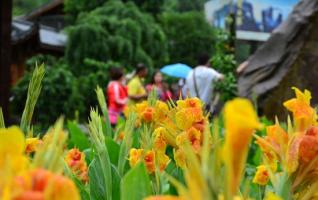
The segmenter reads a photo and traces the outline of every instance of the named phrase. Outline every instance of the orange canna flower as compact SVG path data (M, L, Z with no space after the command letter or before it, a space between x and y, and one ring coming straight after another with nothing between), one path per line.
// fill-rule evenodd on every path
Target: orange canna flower
M144 150L142 149L137 149L134 148L130 149L129 163L131 167L133 167L141 160L143 153Z
M224 154L227 177L228 178L227 183L230 190L232 196L234 196L239 186L246 159L249 145L253 133L255 129L259 129L261 126L258 121L257 116L254 110L252 104L248 100L237 98L237 99L227 102L224 109L225 130L226 130L224 150Z
M14 200L25 200L29 199L42 200L46 199L49 200L64 200L71 199L78 200L80 199L79 194L75 185L72 181L67 178L60 175L56 175L46 170L42 169L36 169L26 172L25 176L19 176L15 178L16 188L19 192L15 197Z
M148 123L153 121L154 117L155 109L151 107L148 107L143 113L143 120Z
M88 181L88 175L87 171L88 171L87 165L85 159L85 154L79 151L78 149L74 148L70 150L69 151L66 156L65 159L66 162L70 168L77 176L82 182L87 183Z
M147 151L144 157L145 164L148 172L151 173L155 172L155 152L152 150L148 150L150 151Z
M285 102L284 101L284 106L290 111L293 113L294 122L296 126L297 131L303 131L312 125L314 125L316 121L316 117L315 110L310 106L311 94L307 89L303 92L301 92L298 88L294 87L291 89L294 89L296 97Z
M302 161L307 163L313 160L318 154L318 141L316 137L312 136L304 135L306 136L302 136L299 147L299 156Z
M124 131L120 131L122 132L119 132L118 139L119 141L123 141L124 137Z
M70 200L68 199L76 200L80 200L80 197L77 189L74 183L69 179L63 176L59 175L55 175L50 182L50 183L45 191L45 196L47 200Z
M282 128L277 124L274 125L266 127L266 131L267 135L266 139L270 142L272 146L275 150L277 152L282 152L286 149L288 142L288 135L284 129Z
M268 183L269 179L269 173L265 165L261 165L257 167L257 170L255 175L253 179L253 183L255 183L261 185L266 185Z
M286 169L289 174L290 174L297 170L299 163L299 147L301 143L302 140L300 139L303 137L299 136L294 136L290 141L288 147L286 157Z

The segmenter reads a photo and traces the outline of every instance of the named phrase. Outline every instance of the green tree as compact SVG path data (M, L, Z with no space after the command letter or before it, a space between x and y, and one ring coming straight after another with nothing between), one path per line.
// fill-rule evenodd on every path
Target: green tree
M203 11L204 7L204 2L205 4L206 0L177 0L177 4L176 9L181 12L192 11Z
M161 28L149 14L142 13L135 4L129 2L125 4L120 1L109 1L102 6L90 12L80 14L75 25L69 28L69 38L66 50L66 58L74 73L87 73L87 69L83 61L87 58L99 61L114 61L122 63L125 67L134 66L139 62L143 62L147 65L151 67L155 65L160 65L168 60L166 37Z
M123 2L128 2L130 1L135 3L140 9L153 15L154 16L156 16L162 12L164 8L165 2L168 0L123 0Z
M222 30L219 30L217 34L217 38L215 46L215 52L212 57L211 62L212 66L217 70L223 74L225 75L225 77L223 81L217 82L216 86L216 90L220 92L222 101L225 102L232 99L237 96L237 79L235 75L235 72L237 65L234 54L234 48L229 45L231 42L231 37L229 33Z
M88 12L104 4L107 0L65 0L64 3L64 10L66 13L67 18L71 23L75 21L78 15L82 12Z
M13 0L13 14L14 16L25 15L38 7L42 6L44 4L49 2L51 0Z
M197 58L202 52L208 53L212 55L215 35L214 30L206 21L204 15L200 12L169 13L164 13L160 18L160 22L164 31L167 36L169 48L170 62L175 63L180 62L185 63L191 66L195 66L197 63Z

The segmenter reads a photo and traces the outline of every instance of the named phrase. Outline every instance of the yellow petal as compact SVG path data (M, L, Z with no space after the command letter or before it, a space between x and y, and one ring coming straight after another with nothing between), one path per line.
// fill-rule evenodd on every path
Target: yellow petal
M0 129L0 155L8 154L12 154L16 155L21 154L24 152L25 148L25 139L24 135L20 129L18 127L14 126L7 129L5 128Z
M248 100L237 98L237 99L227 102L225 106L224 112L224 116L226 133L225 137L224 154L227 176L228 190L230 190L230 195L234 196L239 186L247 155L248 151L248 147L254 130L259 128L262 126L258 121L257 115L253 108L252 104Z

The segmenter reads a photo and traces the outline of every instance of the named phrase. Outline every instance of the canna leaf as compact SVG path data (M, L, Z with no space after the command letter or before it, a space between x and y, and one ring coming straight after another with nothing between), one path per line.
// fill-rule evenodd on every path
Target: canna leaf
M27 98L24 110L22 116L21 120L20 127L25 134L29 133L31 126L32 117L34 112L34 110L36 103L41 91L42 86L42 82L45 72L44 64L43 64L38 67L37 65L32 75L31 81L30 81L28 89Z
M0 108L0 128L5 128L5 124L3 114L1 106Z
M68 132L69 130L70 138L68 142L68 147L71 148L75 147L82 151L90 147L90 142L87 137L86 137L84 132L80 129L76 123L71 121L68 121L67 126Z
M121 200L140 200L152 194L151 189L151 183L145 165L141 162L129 171L127 173L123 178L121 182Z
M108 111L106 101L104 94L102 90L99 86L97 86L96 91L98 101L102 111L103 116L105 120L104 135L107 136L112 137L113 132L112 129L108 114Z

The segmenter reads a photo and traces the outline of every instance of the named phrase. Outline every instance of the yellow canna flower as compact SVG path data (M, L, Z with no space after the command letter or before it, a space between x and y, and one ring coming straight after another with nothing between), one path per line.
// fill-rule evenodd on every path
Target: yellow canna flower
M269 173L265 165L261 165L257 167L257 170L255 175L253 179L253 183L255 183L261 185L266 185L268 183L269 179Z
M225 128L226 132L225 139L224 152L225 164L227 171L227 178L228 190L230 190L230 195L234 196L239 186L247 155L248 151L248 147L253 133L255 129L259 129L261 126L252 105L248 100L237 98L237 99L227 102L225 106L224 112Z
M25 151L26 153L30 153L35 152L38 147L38 146L42 144L42 141L38 138L27 138L25 142L26 142L26 146Z
M178 100L177 103L177 107L178 109L191 108L198 108L202 109L202 105L203 105L201 100L199 98L195 97L196 98L188 98L184 100Z
M174 151L174 159L177 165L178 166L182 168L184 168L186 165L186 156L184 152L180 149L178 149Z
M134 167L141 159L143 155L143 151L145 150L141 149L137 149L133 148L131 149L130 150L129 163L131 167Z
M165 153L167 144L166 140L165 142L166 129L162 127L158 127L160 128L156 128L154 132L154 148L157 152L161 152Z
M204 118L202 108L185 108L178 111L177 110L176 117L176 123L177 127L183 130L187 130L188 129L197 123L201 123L204 122Z
M312 125L316 124L316 115L315 111L310 105L311 94L307 89L303 92L301 92L298 88L294 87L293 88L297 97L287 101L283 104L287 109L293 113L294 122L296 127L297 132L298 131L303 131L305 130Z
M157 152L156 156L159 167L160 172L161 171L164 171L167 166L169 163L170 162L170 158L165 154L161 152Z
M1 159L5 154L16 155L20 155L24 152L25 148L25 140L24 135L20 129L18 127L14 126L7 129L5 128L1 128L0 131L0 151Z
M165 103L161 101L157 101L155 106L154 121L160 124L160 123L166 119L168 114L169 114L169 109L166 103Z
M196 129L192 127L191 128L184 132L178 135L176 139L176 143L180 148L185 142L189 141L192 146L195 153L199 153L201 149L202 141L202 133Z
M24 154L25 146L25 140L23 132L17 127L13 126L14 127L5 128L1 128L0 131L0 175L2 170L3 172L5 167L9 167L12 172L12 173L17 174L22 171L26 168L29 162L27 158Z
M283 199L271 192L267 193L267 194L265 198L265 200L283 200Z

